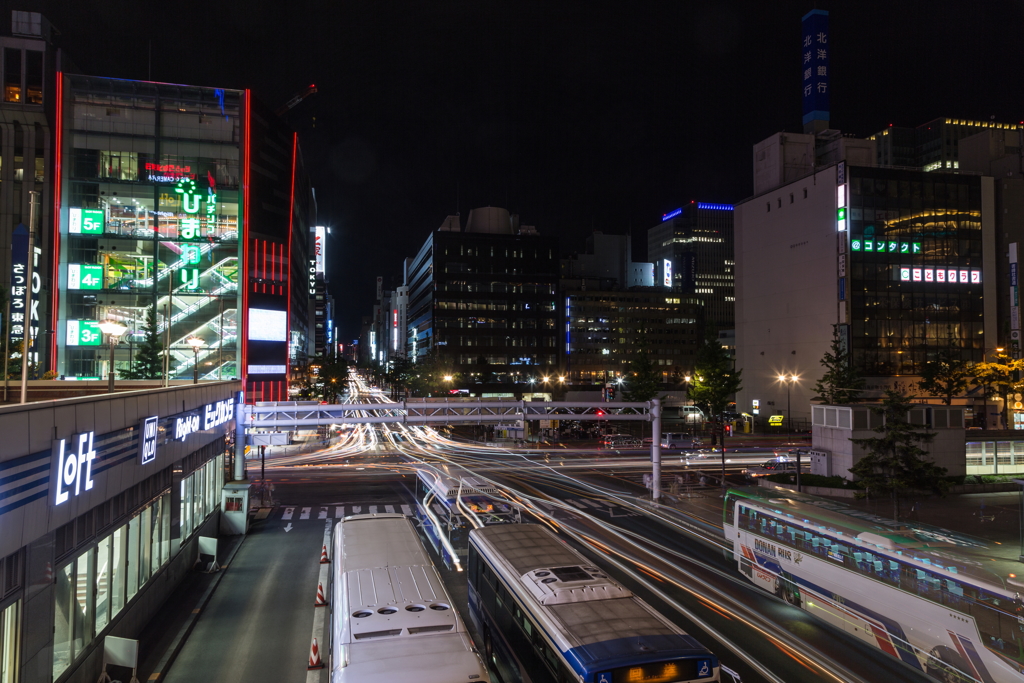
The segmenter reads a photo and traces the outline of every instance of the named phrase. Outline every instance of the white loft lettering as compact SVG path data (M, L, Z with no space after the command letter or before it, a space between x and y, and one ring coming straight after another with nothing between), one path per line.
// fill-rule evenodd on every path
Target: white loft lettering
M94 431L73 436L72 441L76 450L68 452L66 448L66 439L61 439L55 443L54 449L57 460L56 465L56 470L53 474L54 484L54 505L60 505L68 501L71 496L78 496L83 490L87 491L93 489L93 480L91 474L92 462L96 455L93 445L94 439Z

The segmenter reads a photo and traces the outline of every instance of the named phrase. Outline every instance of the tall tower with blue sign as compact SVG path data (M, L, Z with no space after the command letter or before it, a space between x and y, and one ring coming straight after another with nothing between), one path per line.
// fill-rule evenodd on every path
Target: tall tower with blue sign
M828 12L824 10L814 9L802 17L802 44L801 67L803 131L809 135L829 129L830 113L829 97L830 93L829 54L830 50L829 35Z

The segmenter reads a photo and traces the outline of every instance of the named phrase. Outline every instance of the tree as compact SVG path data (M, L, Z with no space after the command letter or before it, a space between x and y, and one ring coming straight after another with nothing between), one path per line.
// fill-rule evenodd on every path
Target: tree
M625 378L623 394L626 401L635 402L646 402L654 399L657 395L661 386L660 376L645 350L641 350L631 362Z
M728 405L732 396L741 389L741 370L734 370L734 361L715 336L709 335L698 350L695 360L693 380L689 395L695 405L699 407L709 416L719 416Z
M123 373L123 377L127 379L161 379L163 375L163 346L160 340L156 319L155 307L150 307L147 313L146 321L142 329L144 339L137 349L131 369Z
M948 488L948 483L944 478L947 470L925 457L929 454L920 446L931 442L936 434L917 431L909 420L909 412L913 405L908 397L894 389L887 389L880 406L870 408L872 412L883 417L883 424L873 430L880 436L851 440L854 444L863 448L868 453L849 470L858 478L857 484L868 493L872 493L890 496L893 507L893 519L900 520L900 499L912 491L930 490L944 496Z
M973 366L973 374L976 382L985 386L985 398L998 397L1003 398L1002 418L1004 426L1008 424L1007 416L1008 412L1009 395L1018 391L1021 387L1020 372L1024 367L1024 359L1015 359L1001 351L996 354L991 362L980 363Z
M971 382L972 371L968 363L960 358L959 350L951 343L949 347L940 351L936 359L925 363L921 373L921 379L918 384L919 388L934 396L941 397L944 404L950 405L953 398L964 394Z
M842 405L858 401L863 390L864 380L854 369L851 364L849 355L842 342L838 325L833 325L833 336L829 351L825 353L821 360L821 364L825 370L824 375L818 380L813 389L818 394L812 400L831 405Z

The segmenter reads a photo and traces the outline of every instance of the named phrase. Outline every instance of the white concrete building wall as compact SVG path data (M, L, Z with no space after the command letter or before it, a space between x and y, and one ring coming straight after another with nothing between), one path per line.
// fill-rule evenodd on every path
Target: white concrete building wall
M836 166L831 166L735 206L736 300L736 365L743 370L741 391L737 395L737 411L751 413L753 400L759 400L761 416L787 411L787 387L776 379L780 373L797 375L799 379L791 388L792 415L797 419L810 419L811 388L823 373L819 361L830 346L833 324L839 323L836 214Z

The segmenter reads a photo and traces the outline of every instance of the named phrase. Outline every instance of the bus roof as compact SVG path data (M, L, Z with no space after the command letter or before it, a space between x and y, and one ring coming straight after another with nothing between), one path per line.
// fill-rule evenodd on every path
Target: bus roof
M936 526L915 522L899 522L835 501L786 490L744 487L730 489L727 506L738 498L747 498L781 516L786 516L853 544L873 547L908 560L915 561L922 567L968 577L991 588L1000 589L1011 595L1020 591L1024 581L1013 576L1020 571L1020 562L1006 557L999 544L977 537Z
M544 612L559 628L560 635L569 644L573 656L588 670L617 667L643 659L682 657L708 653L701 644L660 617L627 589L591 565L590 561L562 542L544 526L531 524L494 526L471 530L470 535L485 554L492 556L506 573L505 578L524 604L529 605L528 596L536 603L527 609Z
M417 476L433 491L436 496L446 499L453 499L458 495L461 483L462 496L476 495L498 495L499 491L495 486L476 477L459 474L454 474L439 467L427 465L417 465Z

